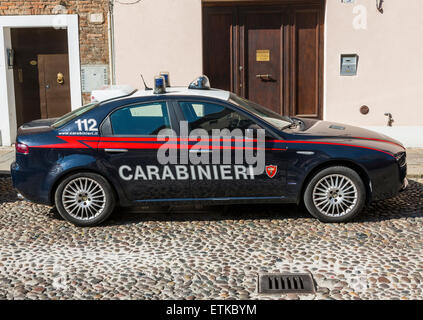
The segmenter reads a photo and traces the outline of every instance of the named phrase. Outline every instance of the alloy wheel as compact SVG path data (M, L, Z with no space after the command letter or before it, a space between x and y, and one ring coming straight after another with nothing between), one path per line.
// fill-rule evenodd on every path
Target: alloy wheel
M106 204L106 195L102 186L96 181L90 178L84 177L78 177L68 182L63 190L62 197L62 203L67 213L74 218L80 220L90 220L94 219L103 212Z
M321 214L331 217L341 217L346 215L354 209L358 200L358 192L356 186L352 180L345 176L340 174L332 174L324 177L317 182L313 190L312 198L315 206Z

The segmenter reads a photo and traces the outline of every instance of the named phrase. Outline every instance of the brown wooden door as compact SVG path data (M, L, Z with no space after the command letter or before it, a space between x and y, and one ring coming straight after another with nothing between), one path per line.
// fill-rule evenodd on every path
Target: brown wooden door
M39 82L40 88L40 95L41 117L44 118L52 118L59 117L71 111L70 96L69 65L68 60L68 54L39 54L38 59Z
M316 9L306 9L300 8L292 12L291 19L291 38L293 39L291 51L292 62L289 73L291 83L290 102L285 109L289 114L313 118L322 118L323 114L322 106L323 94L323 32L320 22L322 18L321 10Z
M209 76L212 86L218 88L231 91L283 115L322 118L323 90L323 42L324 0L302 0L295 3L281 0L271 4L263 5L245 4L223 5L219 3L205 3L203 9L203 29L204 73Z
M234 91L233 82L232 67L233 51L232 53L233 41L232 37L233 33L232 28L234 24L234 8L230 7L225 7L221 8L210 8L204 12L205 15L203 33L203 50L210 53L204 61L203 70L204 73L213 79L213 87L229 91Z
M245 89L244 94L247 98L268 108L278 113L282 113L282 90L283 86L282 53L282 34L283 26L281 13L270 11L265 12L253 10L241 12L241 21L243 22L244 40L241 44L241 55L243 52L245 60L241 69L245 75L244 76Z

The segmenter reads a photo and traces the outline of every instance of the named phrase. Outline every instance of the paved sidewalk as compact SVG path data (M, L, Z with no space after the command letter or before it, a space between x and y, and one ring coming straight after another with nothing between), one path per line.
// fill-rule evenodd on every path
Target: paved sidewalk
M14 148L12 147L0 147L0 174L6 174L10 173L10 167L11 163L15 160L15 155Z
M413 179L423 179L423 148L411 148L407 149L408 163L408 178ZM0 174L6 174L10 173L10 164L15 160L14 147L0 147Z
M421 300L423 296L423 262L422 258L423 236L423 184L410 180L410 187L396 198L374 203L366 208L353 222L344 224L324 224L313 218L302 209L292 205L252 205L202 208L159 208L117 209L103 226L89 228L79 228L58 218L56 212L49 207L18 200L12 188L10 178L2 176L0 183L0 299L97 299L229 299L306 299ZM316 294L305 295L257 294L256 283L258 273L312 273L317 287Z
M408 172L408 177L412 179L423 179L423 148L415 148L411 149L411 148L407 150Z

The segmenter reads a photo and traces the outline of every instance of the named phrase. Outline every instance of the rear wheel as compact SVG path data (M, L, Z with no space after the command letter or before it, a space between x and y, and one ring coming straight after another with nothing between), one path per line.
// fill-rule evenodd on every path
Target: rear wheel
M365 186L360 176L353 170L347 167L337 166L324 169L316 174L310 181L306 188L304 195L304 203L308 211L322 222L345 222L351 220L363 210L366 200L366 191Z
M62 217L78 226L94 226L99 224L106 220L112 212L115 206L115 197L112 189L109 183L100 175L93 173L80 173L69 176L59 184L55 194L55 201L58 212Z

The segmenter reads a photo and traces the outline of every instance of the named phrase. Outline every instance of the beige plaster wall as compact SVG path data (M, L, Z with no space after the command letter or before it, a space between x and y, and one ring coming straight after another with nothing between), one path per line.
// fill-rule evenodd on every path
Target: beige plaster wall
M384 112L392 113L395 121L393 126L423 126L423 44L422 40L423 28L423 19L421 13L423 9L423 0L386 0L383 5L384 13L382 14L376 9L375 0L356 0L354 4L344 4L337 0L327 0L326 12L325 93L325 119L350 123L365 126L385 126L387 122ZM340 57L342 53L359 53L358 75L354 77L343 77L339 76L340 68ZM359 107L366 104L370 109L370 113L364 116L360 114Z
M201 0L143 0L135 5L123 5L115 2L114 19L115 33L115 54L116 84L128 84L138 88L143 88L140 76L141 72L149 86L153 87L153 78L161 71L170 71L171 86L187 86L196 77L202 73L202 41Z

